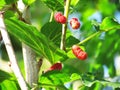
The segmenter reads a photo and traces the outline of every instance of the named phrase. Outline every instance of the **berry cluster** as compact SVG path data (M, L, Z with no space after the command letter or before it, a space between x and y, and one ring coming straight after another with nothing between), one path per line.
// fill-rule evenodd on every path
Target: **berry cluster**
M77 58L81 60L85 60L87 57L87 53L82 50L79 46L75 45L73 45L72 48L73 53ZM67 21L66 17L60 12L56 12L58 13L55 13L54 17L55 21L61 23L61 24L65 24ZM75 30L79 29L80 25L80 23L78 19L76 18L72 18L70 21L70 26L73 27L71 28ZM50 71L53 70L61 70L62 68L62 67L61 63L57 63L55 64L49 69Z
M75 45L72 46L72 51L75 56L79 59L81 60L85 60L87 57L87 53L80 48L79 46Z
M54 18L56 21L62 24L65 24L67 20L65 16L60 12L56 12L58 13L55 13Z
M54 17L55 21L56 21L62 24L65 24L67 21L66 17L60 12L56 12L58 13L55 13ZM80 23L77 18L72 18L70 21L70 26L74 29L78 29L80 27Z

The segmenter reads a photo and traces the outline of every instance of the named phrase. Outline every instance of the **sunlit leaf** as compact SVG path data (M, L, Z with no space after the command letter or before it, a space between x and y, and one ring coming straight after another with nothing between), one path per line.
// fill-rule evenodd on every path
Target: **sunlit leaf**
M0 5L4 4L3 3L7 4L11 4L19 0L0 0Z
M81 76L79 74L75 73L73 73L70 78L71 80L72 81L81 79Z
M114 19L110 17L106 17L102 22L100 26L100 30L107 31L111 30L120 29L120 24Z
M73 50L69 50L67 53L68 57L71 58L76 58L72 51Z
M98 4L99 12L100 10L102 14L108 16L109 15L113 15L114 11L115 13L116 8L115 3L113 3L108 0L100 0Z
M50 71L44 74L40 77L40 82L42 82L44 84L59 85L63 85L67 82L70 81L70 77L67 73L55 70L51 71Z
M0 9L2 9L2 7L6 4L5 1L6 0L0 0Z
M74 6L80 1L78 0L71 0L71 5Z
M36 1L37 0L23 0L23 1L26 5L30 5Z
M8 6L4 6L6 5L14 3L19 0L0 0L0 9L4 8L2 7L6 7Z
M0 83L0 89L3 90L19 90L20 89L16 81L5 80L4 82Z
M48 7L54 11L55 10L63 10L64 8L64 0L42 0Z

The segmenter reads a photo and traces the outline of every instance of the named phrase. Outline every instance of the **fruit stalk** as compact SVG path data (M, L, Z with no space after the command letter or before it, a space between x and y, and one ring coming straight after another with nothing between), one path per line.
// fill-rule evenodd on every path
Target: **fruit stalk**
M60 49L62 50L66 50L65 43L66 45L66 39L65 41L66 37L66 33L67 27L67 23L66 23L62 25L62 34L61 38ZM68 22L68 18L69 8L71 0L66 0L65 5L64 9L65 7L64 12L64 16L65 16Z

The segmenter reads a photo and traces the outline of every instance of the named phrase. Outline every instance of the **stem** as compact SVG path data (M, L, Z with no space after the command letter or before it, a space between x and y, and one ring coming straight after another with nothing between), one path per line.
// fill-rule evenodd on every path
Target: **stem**
M36 58L36 56L32 49L28 46L23 43L22 44L23 56L24 60L25 70L26 80L27 82L30 86L31 88L35 87L33 85L33 83L37 84L38 82L38 67L37 60L35 60Z
M37 84L38 82L38 72L39 74L38 68L38 64L36 59L36 55L34 51L28 46L23 43L22 44L23 55L25 68L26 80L27 82L30 86L31 88L35 87L33 85L33 83ZM30 17L28 8L25 8L25 10L23 14L23 19L24 17L25 22L30 23L29 17ZM37 90L37 89L38 88L34 89Z
M52 22L54 14L54 10L53 12L52 10L50 18L50 22Z
M99 31L95 33L85 39L81 41L78 45L82 44L91 39L97 35L103 32L101 31Z
M7 51L11 64L11 67L17 79L21 89L24 90L28 90L28 88L24 79L19 68L16 57L14 52L13 47L10 40L8 33L5 26L3 18L3 15L0 11L0 28L2 37Z
M37 84L38 82L38 75L40 68L40 64L38 67L38 63L36 59L36 55L34 51L28 46L26 44L22 43L22 47L24 62L25 70L26 80L30 87L33 88L34 88L34 87L33 83ZM23 8L25 9L22 11L22 16L19 16L23 18L21 20L25 21L25 22L30 24L31 23L30 20L30 16L29 7L28 6ZM20 8L16 10L18 11L16 12L19 12ZM38 88L34 89L37 90L38 90ZM20 4L19 2L18 4ZM19 15L21 15L20 13Z
M66 50L65 43L66 45L66 39L65 41L66 37L66 32L67 28L67 24L68 23L62 25L62 33L61 40L60 49L62 50ZM68 22L68 18L69 8L71 0L67 0L66 3L65 7L63 8L65 8L64 12L64 16L65 16Z

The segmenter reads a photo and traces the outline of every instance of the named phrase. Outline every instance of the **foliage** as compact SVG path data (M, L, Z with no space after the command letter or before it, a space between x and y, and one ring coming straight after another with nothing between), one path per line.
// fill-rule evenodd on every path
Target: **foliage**
M17 82L15 77L13 75L1 70L0 71L0 90L5 90L9 89L12 90L18 90L19 88L19 86Z
M7 73L1 70L0 71L0 82L2 82L6 79L9 79L11 76Z
M100 29L105 31L112 30L120 29L120 24L116 21L115 20L115 19L108 17L106 17L103 21L100 26Z
M103 89L108 86L112 87L113 89L120 88L120 84L119 79L114 80L119 74L115 65L115 59L120 53L120 41L119 37L120 31L120 25L119 20L120 16L116 17L118 11L120 14L120 1L116 0L71 0L68 20L67 25L68 25L66 33L66 51L60 49L61 38L62 32L62 25L54 21L56 20L48 21L50 17L49 13L53 13L59 11L64 12L64 4L65 4L64 0L23 0L24 4L29 7L31 14L31 21L32 25L28 24L18 19L19 15L18 11L16 12L11 9L7 10L4 8L8 8L7 6L17 2L17 0L0 0L0 10L6 10L5 13L4 16L6 27L9 33L15 36L19 40L29 46L37 53L38 57L42 57L52 64L58 62L62 62L64 68L60 71L55 70L43 73L39 75L39 83L34 87L44 88L47 90L56 90L56 88L60 90L69 90L73 89L73 85L76 81L80 80L79 86L80 86L78 90L94 90ZM9 87L9 90L19 90L19 86L17 83L15 78L8 73L0 70L0 90L7 90ZM71 48L74 44L80 45L81 48L87 52L88 56L87 60L81 61L76 58L72 53ZM71 29L70 25L69 20L77 16L82 26L77 30ZM37 9L36 4L40 5L43 10L45 6L45 11L44 15L42 11ZM41 19L41 16L35 17L36 11L36 9L38 14L44 16ZM104 78L107 73L111 80ZM69 83L69 87L66 86L67 83ZM11 80L12 77L15 80ZM40 4L41 2L45 5ZM44 17L45 19L42 21ZM119 71L120 67L118 70Z
M44 57L49 60L50 60L51 63L55 63L58 60L62 60L62 59L64 60L68 57L66 56L65 55L64 51L61 51L59 48L55 47L55 45L51 42L40 32L34 27L26 24L20 21L13 19L8 19L10 20L6 20L6 25L8 29L11 33L14 32L13 34L23 42L30 46L30 47L34 49L37 54L42 56L43 57Z

